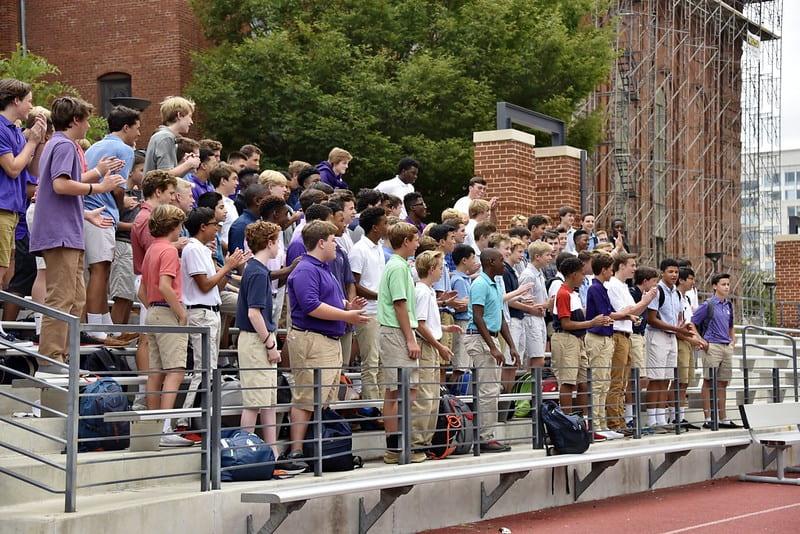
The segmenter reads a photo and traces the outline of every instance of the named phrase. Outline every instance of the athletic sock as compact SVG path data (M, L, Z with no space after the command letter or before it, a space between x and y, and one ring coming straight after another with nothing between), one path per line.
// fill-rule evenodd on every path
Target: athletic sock
M162 433L168 433L172 431L171 424L171 419L167 417L164 421L162 429Z
M666 415L666 410L663 408L658 408L656 412L656 415L657 425L665 425L667 424Z
M87 320L88 324L93 325L103 325L103 314L87 313ZM98 339L104 340L107 336L106 332L101 332L91 332L92 336Z
M35 334L40 337L41 333L42 321L43 316L41 313L37 312L35 314L34 312Z
M111 317L111 313L106 313L102 314L102 324L105 325L114 325L114 323ZM109 332L108 335L115 336L119 336L119 332Z
M656 415L657 410L652 408L648 408L647 410L648 416L648 426L655 426L658 424L657 419L657 413Z
M627 424L633 420L633 406L629 404L625 406L624 413L624 417Z
M685 413L686 409L685 407L681 407L679 411L679 415L680 413L678 420L680 422L685 420Z

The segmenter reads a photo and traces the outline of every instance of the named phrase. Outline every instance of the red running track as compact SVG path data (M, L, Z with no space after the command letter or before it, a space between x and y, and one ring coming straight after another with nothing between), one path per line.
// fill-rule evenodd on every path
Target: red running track
M503 526L515 534L543 533L560 534L597 534L608 533L619 534L718 533L722 534L781 533L800 533L800 486L741 482L734 479L719 479L692 485L653 491L560 507L441 529L425 531L429 534L461 534L498 533Z

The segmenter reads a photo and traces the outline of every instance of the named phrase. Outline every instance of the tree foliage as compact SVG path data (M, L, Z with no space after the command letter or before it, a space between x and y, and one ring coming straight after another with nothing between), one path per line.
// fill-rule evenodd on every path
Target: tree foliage
M43 57L30 53L23 53L22 47L18 44L16 50L6 57L0 55L0 78L13 78L31 84L34 104L48 108L54 99L61 96L80 96L76 89L59 81L60 70L49 62ZM97 141L108 131L105 119L93 116L90 120L90 129L86 137L91 141Z
M593 12L606 9L608 0L303 0L193 0L194 7L213 46L195 56L194 78L187 92L197 101L205 129L231 148L252 141L265 148L265 159L278 165L297 158L316 163L335 145L354 153L349 180L353 186L370 186L392 175L398 158L409 154L419 160L423 168L418 185L432 207L441 207L462 191L472 171L472 131L494 129L496 101L506 101L563 119L587 143L601 123L597 116L579 117L575 110L607 75L613 58L613 27L595 27Z

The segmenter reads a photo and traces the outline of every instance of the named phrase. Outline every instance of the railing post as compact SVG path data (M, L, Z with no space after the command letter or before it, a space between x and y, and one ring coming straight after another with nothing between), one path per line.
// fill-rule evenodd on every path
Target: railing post
M314 476L318 477L322 476L322 422L321 389L321 368L313 368L313 398L314 402L313 411L313 419L312 423L314 442L313 440L314 460Z
M791 336L792 349L793 371L794 400L796 402L800 402L800 399L798 395L798 373L797 350L797 344L795 338Z
M749 376L749 372L747 364L747 348L746 333L749 326L745 326L742 330L742 366L744 390L744 404L750 404Z
M399 427L401 432L400 435L400 465L404 465L410 463L411 453L411 409L410 394L409 369L401 366L398 370L398 375L400 382L400 423Z
M719 413L718 398L717 367L710 367L711 387L711 412L712 410L711 421L712 430L715 431L719 430ZM747 403L747 399L745 399L745 403Z
M776 367L772 369L772 403L781 403L780 392L780 370Z
M220 451L221 431L222 390L221 370L215 369L213 372L213 381L211 391L212 399L211 406L212 414L210 430L211 484L212 489L217 490L221 488L221 449Z
M205 327L205 331L201 334L202 354L201 353L202 367L201 382L200 387L204 392L201 396L202 424L205 431L202 435L202 442L201 463L203 472L201 476L201 491L206 491L210 490L212 465L210 441L211 414L209 409L210 407L210 374L211 370L210 357L211 350L210 339L210 327Z
M480 426L482 422L482 419L480 415L479 369L477 366L472 368L472 386L473 408L473 456L480 456Z
M67 321L68 326L69 358L68 400L66 430L65 486L65 512L76 512L77 472L78 432L79 414L79 377L80 355L80 318L73 318Z
M641 439L642 435L641 414L641 393L640 374L640 370L637 366L631 369L633 385L633 399L634 403L633 408L634 432L634 439Z
M533 379L531 399L531 413L533 437L533 449L540 449L544 448L544 437L541 430L541 409L543 401L542 386L542 367L534 367L531 378Z
M673 371L675 387L674 392L674 397L673 401L674 405L674 420L675 434L677 435L681 434L680 414L680 395L679 368L675 367Z
M592 389L593 377L592 368L587 366L586 375L587 373L588 404L586 408L587 409L588 429L589 432L592 437L592 443L594 440L594 419L593 414L594 398Z

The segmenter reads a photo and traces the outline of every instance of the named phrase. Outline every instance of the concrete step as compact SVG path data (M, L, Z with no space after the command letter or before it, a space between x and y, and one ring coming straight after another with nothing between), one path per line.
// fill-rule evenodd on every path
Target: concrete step
M80 453L78 461L78 486L91 486L78 489L79 495L90 495L127 489L151 487L169 483L196 481L199 491L199 476L195 474L160 479L140 480L93 486L102 482L191 472L200 470L200 447L183 449L164 450L157 452L133 452L123 451ZM0 457L0 466L57 490L63 490L65 477L63 471L21 455ZM0 474L0 502L9 505L33 502L52 497L52 494L28 483L4 474ZM65 466L65 456L58 453L50 453L41 455L58 466ZM102 459L107 461L100 463L85 463Z
M4 442L30 452L43 453L60 453L65 446L58 442L39 435L32 431L21 428L12 423L23 425L28 428L61 438L65 438L66 420L59 418L37 418L33 417L15 418L8 416L4 416L6 421L0 419L0 441ZM17 453L0 446L0 458L10 456L16 456Z
M33 409L31 406L25 403L18 401L3 394L10 394L27 400L31 402L38 402L41 398L41 390L37 388L14 388L10 385L0 385L0 415L5 415L10 416L16 412L21 412L30 413Z

